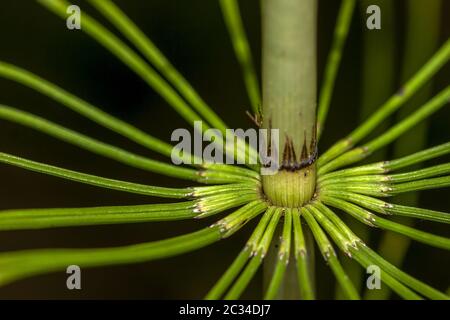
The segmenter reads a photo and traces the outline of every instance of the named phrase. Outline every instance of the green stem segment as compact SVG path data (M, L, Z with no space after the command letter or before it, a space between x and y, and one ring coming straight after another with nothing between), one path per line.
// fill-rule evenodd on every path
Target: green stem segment
M316 26L317 4L315 0L293 1L288 0L270 1L264 0L262 4L263 52L263 124L265 128L280 129L280 138L285 141L278 150L281 160L283 156L283 149L291 140L297 161L302 155L302 149L306 148L306 158L312 153L310 145L315 136L316 108Z
M264 190L269 199L276 205L291 207L298 207L310 200L313 194L315 183L315 177L314 162L317 154L316 149L316 35L317 4L314 0L294 1L286 0L272 1L264 0L262 4L263 52L263 128L279 130L279 141L271 141L268 148L268 153L273 161L277 160L278 173L271 175L265 175L263 179Z

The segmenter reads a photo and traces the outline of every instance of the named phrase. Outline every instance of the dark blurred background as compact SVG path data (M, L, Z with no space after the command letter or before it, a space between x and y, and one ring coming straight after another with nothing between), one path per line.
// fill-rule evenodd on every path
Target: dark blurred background
M112 114L133 124L157 137L168 141L173 129L188 125L150 88L111 54L81 31L69 31L63 21L33 1L2 0L0 4L0 59L15 64L41 76ZM250 109L240 71L233 52L217 0L168 1L164 0L115 0L117 4L134 20L227 123L234 128L245 128L253 125L244 112ZM0 298L198 298L203 296L239 252L253 228L249 225L231 238L201 250L173 258L133 265L82 270L82 290L67 291L65 284L67 274L63 272L23 280L0 289ZM0 209L142 204L161 200L82 185L12 167L0 165ZM0 232L0 251L49 247L88 247L117 246L160 239L193 231L211 223L212 219L203 221L183 221L9 232ZM79 149L29 129L0 120L0 137L1 151L68 168L113 178L164 186L184 186L184 182L137 170ZM326 129L320 148L324 150L356 126L361 98L361 76L365 63L362 58L362 45L365 32L365 21L361 10L357 9L344 53ZM158 159L163 158L100 127L42 95L15 83L0 78L0 103L26 110L106 142ZM449 253L413 242L405 261L405 270L444 291L449 284ZM319 5L319 81L322 74L340 1L322 1ZM256 64L260 70L260 15L259 0L239 1ZM450 111L448 106L431 118L427 139L428 147L450 140ZM449 193L446 189L423 192L420 198L420 206L449 212L450 206ZM400 69L404 37L404 9L407 1L395 1L397 55L391 58ZM331 298L333 278L320 258L317 262L319 298ZM439 45L450 35L450 3L444 0ZM448 226L418 221L417 228L449 236ZM450 71L447 65L434 80L433 93L449 84ZM243 298L260 298L261 281L253 281ZM82 9L111 27L86 1L75 1ZM375 230L371 242L375 246L381 232ZM388 25L382 32L390 32Z

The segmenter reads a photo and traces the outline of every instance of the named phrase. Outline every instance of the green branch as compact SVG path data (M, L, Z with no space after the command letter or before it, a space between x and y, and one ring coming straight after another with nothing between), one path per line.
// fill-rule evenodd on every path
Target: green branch
M191 196L193 192L193 189L187 188L182 189L170 188L166 188L147 185L112 179L97 176L83 173L37 162L11 155L4 153L0 153L0 162L10 165L16 166L24 169L49 175L65 179L87 184L99 187L121 191L152 196L172 198L185 198Z
M347 299L354 300L359 300L359 295L356 289L350 279L347 275L343 269L336 256L336 254L330 242L325 234L317 222L314 217L309 211L315 209L309 209L308 206L302 209L302 214L307 222L309 226L312 231L318 245L321 251L323 257L330 267L342 290Z
M155 45L123 11L111 1L107 0L89 0L91 4L111 22L145 57L180 93L200 115L204 117L213 127L225 132L227 126L213 110L206 104L195 90L190 84L176 69L164 55Z
M390 221L377 216L366 210L349 202L327 196L321 198L323 202L346 212L363 223L364 223L370 226L375 226L387 230L393 231L417 241L439 248L450 250L450 238L435 235Z
M415 75L411 77L401 89L385 103L368 119L354 130L345 138L339 141L320 157L318 161L318 166L322 166L327 164L333 159L350 149L358 142L368 135L373 129L400 107L438 71L450 58L450 40L447 40L442 46Z
M231 284L236 278L254 252L258 246L261 238L274 212L275 208L273 207L269 207L257 225L243 250L239 254L233 262L222 276L211 289L206 296L205 299L210 300L215 300L221 298L225 292Z
M137 54L123 42L85 12L83 12L83 25L82 30L92 37L112 53L138 75L151 87L191 125L196 121L201 119L167 82L154 70ZM65 20L67 16L66 9L70 4L63 0L39 0L37 2ZM203 127L205 130L209 128L205 123Z
M225 300L233 300L238 299L246 288L248 284L255 274L262 262L267 252L276 228L278 224L281 214L282 210L279 208L275 209L263 235L262 236L256 249L256 251L243 271L236 281L225 296Z
M0 253L0 285L4 285L14 281L41 274L65 270L69 265L77 265L81 268L108 266L144 262L174 256L187 252L193 251L213 243L221 239L221 233L218 227L206 228L196 232L163 240L120 247L102 248L76 249L41 249Z
M246 36L241 17L238 4L236 0L220 0L221 9L233 46L236 57L241 67L246 88L253 112L258 115L261 102L259 83L253 64L251 50Z
M66 91L52 83L28 71L7 63L0 62L0 76L29 87L51 98L74 111L99 124L141 145L166 156L170 157L172 152L173 146L148 134L125 122L112 116L89 103Z
M315 299L313 279L309 266L312 258L313 257L311 252L308 252L308 249L300 218L300 214L299 210L295 208L293 211L294 240L295 255L297 270L297 274L300 293L301 298L305 300L311 300Z
M284 213L284 224L282 234L280 239L280 243L278 253L278 258L275 263L275 268L270 281L266 292L264 298L266 300L272 300L276 298L279 293L289 261L290 253L291 242L292 226L292 209L286 209Z
M363 195L344 191L326 191L326 195L348 201L379 213L386 215L394 215L403 216L425 220L434 221L444 223L450 223L450 214L448 213L414 207L404 206L396 204L392 204L381 200Z
M328 112L337 74L341 59L343 50L351 22L356 1L354 0L346 0L342 1L334 31L333 41L330 52L329 52L325 68L324 78L319 95L319 102L317 118L317 134L320 138Z
M420 299L422 298L408 288L409 287L417 291L427 297L433 299L449 299L446 295L405 273L389 263L379 256L360 241L356 241L354 245L349 246L343 238L334 236L333 238L341 249L346 248L350 251L350 255L364 267L366 268L371 265L377 265L381 270L381 281L388 285L393 290L402 297L406 299ZM334 216L334 221L339 221L339 224L334 224L324 215L318 215L317 218L327 232L332 236L341 233L338 228L348 229L348 227L339 219L335 213L328 209L328 214ZM347 237L347 241L351 239ZM351 233L351 230L346 231Z
M141 205L129 206L90 207L78 208L62 208L10 210L0 211L0 230L13 230L36 229L50 228L72 226L79 226L109 224L135 223L140 222L179 220L193 218L199 213L195 213L196 201L188 201L179 203Z
M320 167L318 173L322 174L343 166L348 165L361 160L365 158L375 151L392 142L402 134L416 125L450 102L450 86L447 86L446 88L412 114L392 127L383 134L374 139L362 146L349 151L345 153L328 163Z

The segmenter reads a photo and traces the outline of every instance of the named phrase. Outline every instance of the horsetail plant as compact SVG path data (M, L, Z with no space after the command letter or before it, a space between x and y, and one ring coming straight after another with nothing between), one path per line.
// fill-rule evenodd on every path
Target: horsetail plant
M253 219L259 220L251 236L233 262L205 295L206 299L238 299L264 263L271 263L273 267L262 296L266 299L286 298L315 299L314 243L329 267L345 299L360 299L362 292L349 276L339 252L366 268L374 264L381 269L381 282L404 299L448 299L447 295L408 274L386 260L364 242L341 217L342 213L368 226L390 231L439 249L450 250L450 239L395 222L389 218L399 216L449 224L449 213L393 203L387 198L404 193L450 186L450 162L408 171L403 169L450 153L450 142L394 159L358 165L360 161L391 143L442 108L447 107L450 100L450 85L372 140L363 140L390 116L397 111L450 60L450 39L446 40L427 62L390 98L353 131L319 155L318 144L323 132L350 24L357 2L353 0L342 1L321 88L317 94L316 45L317 31L317 2L313 0L262 0L262 99L237 0L218 0L243 76L255 123L263 129L280 129L279 149L269 142L265 150L281 159L273 175L260 174L267 163L239 165L204 162L188 165L178 165L149 158L106 143L12 106L0 104L0 119L27 127L91 152L139 169L190 181L192 187L170 188L113 179L75 171L0 152L0 163L98 187L149 196L173 199L170 203L72 208L18 209L0 211L0 230L42 229L75 226L197 219L214 216L217 221L199 231L158 241L116 247L75 249L37 249L0 252L0 286L29 277L62 270L73 263L83 268L136 263L169 257L196 250L231 236ZM94 18L83 12L82 30L105 48L140 77L192 126L197 121L204 123L202 130L216 128L223 133L229 128L138 26L110 0L87 0L130 44L123 41ZM10 63L0 61L0 77L13 81L36 91L94 122L168 158L173 157L173 146L113 116L41 77ZM67 17L66 9L71 4L63 0L38 0L38 4L63 18ZM247 160L255 151L248 143L235 148L222 147L227 157ZM184 152L178 156L186 164L198 155ZM269 252L272 243L280 244L272 259ZM296 288L287 290L289 280L293 280ZM222 140L213 142L224 147Z

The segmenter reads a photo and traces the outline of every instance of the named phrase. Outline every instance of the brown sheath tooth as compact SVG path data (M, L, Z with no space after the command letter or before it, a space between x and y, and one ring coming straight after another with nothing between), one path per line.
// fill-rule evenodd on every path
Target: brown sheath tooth
M292 156L293 160L293 164L294 170L297 164L297 159L294 146L293 141L294 140L291 140Z
M272 125L272 121L273 120L269 119L269 124L268 141L268 147L267 145L268 150L267 154L270 158L272 155L272 146L271 141L272 143L271 139L272 141L271 133Z
M286 136L285 140L285 144L287 148L286 158L284 160L285 163L284 164L285 167L289 167L290 163L291 149L291 147L289 141L289 136Z
M247 111L246 112L247 115L250 119L258 128L261 127L261 123L258 115L259 114L255 113L254 116L251 112Z
M301 162L302 162L308 159L308 151L306 145L306 135L304 135L304 140L301 153Z
M289 164L288 164L290 168L292 168L294 164L295 161L294 156L294 150L293 141L290 137L288 142L289 144Z
M286 141L285 140L283 152L282 166L285 167L287 166L287 162L289 150L289 143Z
M316 133L317 127L315 122L312 128L312 136L310 146L310 155L313 154L314 151L316 147L317 143L317 131Z

